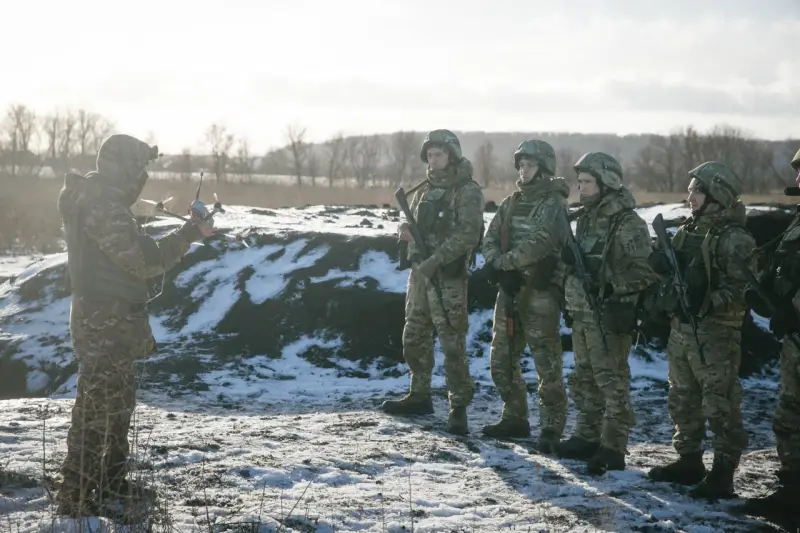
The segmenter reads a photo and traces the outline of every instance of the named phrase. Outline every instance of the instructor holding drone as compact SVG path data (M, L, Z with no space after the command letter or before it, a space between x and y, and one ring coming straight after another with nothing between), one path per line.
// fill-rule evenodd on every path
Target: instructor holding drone
M177 264L189 249L191 243L216 234L210 215L218 211L217 207L210 213L198 198L191 207L182 227L158 239L148 236L136 221L130 208L140 195L148 178L147 165L159 157L158 149L128 135L113 134L100 146L95 170L83 176L68 172L58 199L58 209L64 225L68 255L68 274L72 297L70 317L70 329L75 355L80 365L76 397L67 439L67 455L61 469L61 481L57 497L58 513L74 516L102 512L104 502L129 502L137 491L126 479L129 449L128 430L135 404L134 363L155 351L155 341L149 324L147 305L151 300L146 280L164 273Z

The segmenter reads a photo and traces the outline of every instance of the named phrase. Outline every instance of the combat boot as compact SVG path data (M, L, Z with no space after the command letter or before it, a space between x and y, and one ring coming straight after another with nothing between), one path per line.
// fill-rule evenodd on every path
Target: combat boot
M499 422L492 424L485 425L482 429L483 434L496 439L517 438L526 438L530 436L530 423L526 420L513 420L502 418Z
M733 499L737 497L734 491L734 474L739 462L740 457L720 454L715 454L711 471L705 477L689 494L693 499L705 499L712 503L720 499Z
M800 501L800 471L778 471L779 485L776 491L767 496L756 498L749 498L740 506L740 510L749 515L762 517L777 522L782 522L782 519L791 517L800 522L800 512L797 508Z
M468 423L466 410L466 406L452 407L449 414L449 418L447 426L447 432L457 435L464 435L468 434Z
M591 475L601 475L610 470L625 470L625 454L602 446L597 453L589 459L587 472Z
M565 459L587 460L597 453L600 447L600 443L589 441L580 437L572 436L568 440L559 442L556 446L556 453L558 457Z
M559 436L553 429L542 429L539 440L536 447L537 451L542 454L555 454L557 446L560 440Z
M387 400L383 402L382 407L383 411L389 414L396 415L425 415L434 413L431 395L424 395L408 393L402 398L398 400Z
M699 451L680 455L679 459L666 465L652 468L648 473L648 478L653 481L674 483L686 485L694 485L702 481L706 474L706 470L702 460L703 452Z

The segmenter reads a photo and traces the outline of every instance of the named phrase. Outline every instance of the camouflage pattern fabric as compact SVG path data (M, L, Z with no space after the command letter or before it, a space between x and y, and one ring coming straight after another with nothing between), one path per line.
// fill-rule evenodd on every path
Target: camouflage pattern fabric
M675 425L673 444L679 455L702 451L707 420L713 434L713 450L724 456L738 457L748 444L749 438L742 424L740 408L742 397L742 388L738 375L741 357L741 335L737 328L716 324L700 322L698 326L698 335L704 348L705 366L700 361L697 344L688 324L674 324L670 333L667 349L669 372L668 406L670 415Z
M783 470L800 474L800 351L788 337L784 335L780 363L781 370L779 401L773 417L773 430L775 434L778 454ZM800 258L800 216L797 216L785 233L777 251L796 261ZM794 310L800 316L800 291L796 291L792 301ZM800 150L795 158L800 164Z
M688 323L678 312L672 317L672 326L667 348L669 368L669 411L675 425L674 445L679 454L701 451L706 419L714 435L713 446L716 453L737 458L748 444L748 437L742 425L740 410L742 389L738 374L741 357L740 329L747 307L744 296L747 286L745 277L732 262L733 253L749 258L756 246L755 239L744 229L745 209L740 202L729 208L711 211L691 219L678 230L672 241L684 269L684 277L691 286L693 278L701 278L689 293L698 312L698 333L706 364L700 363L698 347Z
M435 275L442 290L442 299L440 303L432 280L417 270L419 263L418 251L413 242L409 243L408 252L413 265L407 284L403 338L403 355L411 371L411 394L430 395L431 376L434 364L433 333L437 333L445 358L445 373L451 408L465 406L471 402L475 386L469 374L469 365L466 352L466 335L468 327L467 298L467 267L470 256L479 243L482 234L484 199L480 187L472 179L472 164L463 157L459 163L441 171L428 170L428 182L416 191L408 204L418 221L421 202L435 196L441 216L436 215L436 221L424 230L427 245L432 254L428 260L436 266Z
M562 435L566 419L567 401L563 378L563 357L559 332L564 266L559 258L560 250L566 239L566 231L559 231L553 223L565 208L570 188L564 178L541 178L529 183L516 182L519 192L504 199L490 224L483 241L482 252L486 262L496 264L499 270L519 270L526 281L526 287L515 298L516 323L514 340L509 339L506 331L507 321L505 310L507 295L501 290L498 294L494 310L493 333L490 353L492 378L504 403L502 418L528 421L527 388L521 374L520 359L526 344L530 347L539 381L538 388L541 430L550 429L558 438ZM509 223L509 240L508 251L504 253L502 247L502 225Z
M526 288L516 298L517 319L513 347L509 347L510 340L506 334L505 302L507 297L503 291L498 291L494 312L493 335L490 351L490 361L492 378L503 401L502 419L528 421L527 386L521 375L520 358L527 344L530 348L538 378L540 424L541 430L550 429L558 438L563 434L567 412L567 399L563 379L563 357L559 331L561 304L561 296L556 288L542 291Z
M778 456L783 470L795 472L800 472L800 351L788 338L784 338L780 361L780 370L781 368L779 402L773 417L773 429L776 439Z
M570 392L578 409L578 420L574 434L618 452L625 452L627 445L629 428L636 423L629 399L630 368L627 360L632 342L632 335L626 332L617 333L606 331L605 343L599 326L595 320L580 280L572 271L568 271L565 286L566 307L573 319L573 344L575 355L575 369L568 379ZM638 301L639 293L658 279L647 262L652 250L652 242L645 221L634 212L635 200L625 185L600 197L583 199L584 211L577 224L576 238L584 256L585 265L600 291L599 300L616 304L634 305ZM609 284L612 290L611 297L603 294Z
M129 207L146 177L147 145L129 136L113 136L107 141L114 150L102 145L98 167L124 169L125 174L115 176L94 172L84 177L68 174L58 200L58 208L65 225L70 277L96 282L81 284L78 293L74 282L71 307L70 328L75 356L79 364L78 389L67 440L67 455L61 468L62 480L58 501L67 509L88 499L93 488L103 491L123 483L127 471L129 426L135 403L134 362L155 351L155 342L148 320L146 302L140 301L140 290L126 290L125 286L162 273L174 266L187 251L191 242L201 237L198 227L189 223L157 240L145 234L130 212ZM123 289L110 289L106 286L115 283ZM87 245L94 255L86 255Z
M629 400L630 370L628 359L632 339L631 335L606 334L607 351L603 343L601 331L590 315L578 314L573 323L573 345L575 357L575 368L568 378L569 388L578 411L578 415L573 436L580 437L590 442L600 442L601 446L622 453L626 452L630 427L635 426L635 416Z

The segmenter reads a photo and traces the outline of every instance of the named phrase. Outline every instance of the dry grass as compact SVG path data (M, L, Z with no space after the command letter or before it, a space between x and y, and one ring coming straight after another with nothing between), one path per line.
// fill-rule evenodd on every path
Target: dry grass
M60 250L61 224L56 208L57 197L62 184L61 179L0 178L0 252L25 253L35 252L50 253ZM370 205L395 204L393 188L388 186L371 188L327 187L303 187L273 183L244 183L238 182L217 184L210 180L204 185L203 200L212 201L212 192L217 192L223 204L235 204L269 208L300 207L307 205ZM196 182L188 182L153 179L146 185L142 197L154 200L162 200L171 196L175 199L170 205L176 210L188 205L194 197ZM667 203L681 202L686 196L682 193L655 193L635 191L638 204ZM744 195L745 203L794 203L792 199L777 193L773 195ZM510 192L512 185L508 189L490 188L484 190L485 199L499 202ZM569 200L577 201L577 191L573 190Z

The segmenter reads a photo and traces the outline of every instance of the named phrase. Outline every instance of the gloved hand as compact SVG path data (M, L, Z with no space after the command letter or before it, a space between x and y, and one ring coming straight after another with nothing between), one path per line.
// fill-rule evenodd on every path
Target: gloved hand
M435 257L431 256L431 257L422 262L417 268L418 272L428 279L432 279L436 272L439 266L438 261Z
M517 270L509 270L507 271L500 271L498 274L498 282L500 285L503 292L510 296L516 295L522 288L525 284L525 280L522 274Z
M787 299L785 302L776 309L776 314L770 319L770 328L774 334L780 338L789 333L800 332L800 319L791 301Z
M647 262L654 272L662 276L670 275L672 271L669 261L665 253L661 250L655 250L648 256Z
M482 282L486 282L492 285L496 285L499 281L499 272L495 268L492 263L486 262L482 267L474 272L473 276L477 281Z

